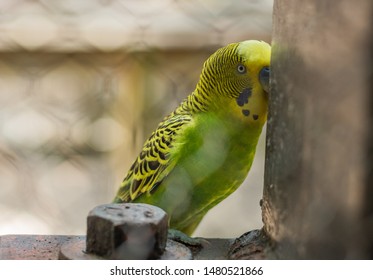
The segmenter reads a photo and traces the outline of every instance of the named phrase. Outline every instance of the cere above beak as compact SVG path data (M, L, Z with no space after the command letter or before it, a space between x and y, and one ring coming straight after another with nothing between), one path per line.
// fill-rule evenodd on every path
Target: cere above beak
M270 68L268 66L264 66L259 73L259 80L261 84L264 91L268 93L269 91L269 84Z

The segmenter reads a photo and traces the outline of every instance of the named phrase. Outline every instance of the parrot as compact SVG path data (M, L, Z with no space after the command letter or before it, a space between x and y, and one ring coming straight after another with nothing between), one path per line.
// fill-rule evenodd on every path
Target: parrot
M146 141L121 184L113 201L115 203L144 203L158 206L168 214L170 228L190 236L208 211L235 191L243 182L251 168L260 134L267 119L270 69L271 46L264 41L248 40L229 44L217 50L204 62L200 76L195 88L180 104L177 108L164 118Z

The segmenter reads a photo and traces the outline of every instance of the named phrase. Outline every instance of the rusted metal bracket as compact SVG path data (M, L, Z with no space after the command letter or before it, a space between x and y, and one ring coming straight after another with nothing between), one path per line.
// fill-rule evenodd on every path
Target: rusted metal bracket
M132 204L109 204L97 206L89 214L87 220L87 236L37 235L10 235L0 236L0 259L61 259L68 260L81 259L85 260L96 259L161 259L166 260L173 259L265 259L265 249L268 243L261 230L255 230L247 233L236 239L207 239L198 247L180 243L167 238L168 228L168 216L162 209L151 205L130 203Z

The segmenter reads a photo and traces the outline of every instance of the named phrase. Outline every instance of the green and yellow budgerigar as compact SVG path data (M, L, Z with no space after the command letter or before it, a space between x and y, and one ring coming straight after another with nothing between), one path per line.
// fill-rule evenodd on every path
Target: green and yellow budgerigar
M139 202L155 205L165 210L170 216L170 227L188 234L192 233L206 213L238 188L247 175L251 167L259 137L267 118L269 72L271 49L270 45L261 41L250 40L231 44L219 49L207 59L203 66L202 73L195 89L171 114L165 117L146 142L122 183L114 200L115 203L128 202Z

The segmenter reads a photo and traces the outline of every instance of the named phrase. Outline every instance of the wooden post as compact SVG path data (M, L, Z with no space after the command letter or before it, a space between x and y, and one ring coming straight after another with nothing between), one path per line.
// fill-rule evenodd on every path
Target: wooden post
M262 208L263 212L264 230L273 242L273 257L279 258L334 259L373 258L373 250L373 76L372 71L373 59L373 2L368 0L349 1L345 0L335 1L313 0L275 0L273 21L272 62L270 109L268 122L265 173L265 182Z

